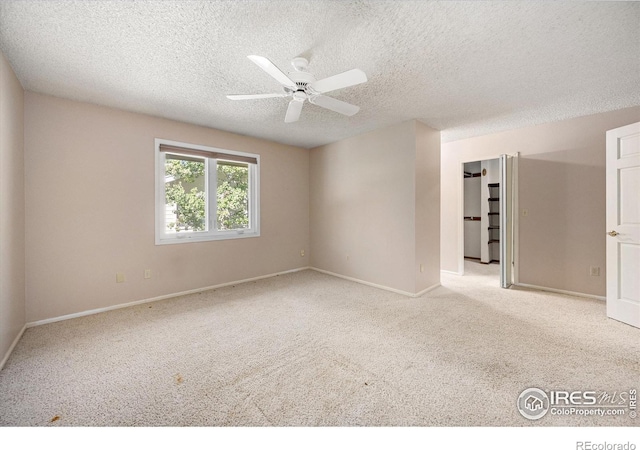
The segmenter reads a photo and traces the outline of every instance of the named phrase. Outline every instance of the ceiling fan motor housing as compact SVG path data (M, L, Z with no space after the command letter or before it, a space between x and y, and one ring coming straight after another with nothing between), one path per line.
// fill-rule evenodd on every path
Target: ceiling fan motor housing
M303 100L307 99L307 95L303 90L299 90L293 93L293 99L300 101L305 101Z
M315 82L316 80L314 76L308 72L291 71L287 74L291 80L295 83L297 87L297 91L306 91L309 84Z

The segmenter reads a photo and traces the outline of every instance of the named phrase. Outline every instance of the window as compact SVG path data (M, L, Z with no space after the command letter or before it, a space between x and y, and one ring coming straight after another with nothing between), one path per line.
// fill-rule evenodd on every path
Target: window
M156 244L164 244L238 238L259 236L259 155L157 139L155 143L156 159Z

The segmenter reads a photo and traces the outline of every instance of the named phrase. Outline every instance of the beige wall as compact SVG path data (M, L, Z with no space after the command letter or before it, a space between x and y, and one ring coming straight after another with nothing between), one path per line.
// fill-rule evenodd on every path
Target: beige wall
M438 155L439 133L413 120L308 151L235 134L28 92L24 94L24 153L25 192L22 177L22 88L2 58L2 267L2 350L6 350L25 321L35 321L312 265L335 273L414 294L439 282L438 270L459 271L461 163L493 158L502 153L520 152L519 177L520 209L529 209L529 216L520 218L520 282L604 296L605 270L604 247L604 131L640 120L639 107L442 144L442 154ZM157 137L261 154L261 238L154 246L154 168L153 139ZM23 249L26 228L26 320L23 309L25 278ZM601 277L589 277L588 267L601 266ZM115 284L115 272L125 272L127 282ZM143 270L152 269L152 279L143 280ZM22 226L24 207L26 195L26 226Z
M429 127L416 120L416 167L415 172L416 214L415 218L416 252L415 268L416 282L415 292L419 292L432 286L440 283L440 165L441 151L440 132ZM423 271L419 272L422 264Z
M60 316L308 266L308 253L302 258L299 251L309 249L309 155L307 150L202 127L26 92L25 97L25 129L26 217L26 267L27 271L26 310L28 322ZM155 246L154 239L154 137L261 154L261 236L257 238ZM115 272L124 272L127 282L116 284ZM142 275L147 268L152 269L152 278L145 280Z
M434 249L430 232L437 232L438 225L429 221L429 212L437 217L439 210L439 199L434 190L439 189L438 170L431 167L439 157L439 134L414 120L350 138L311 150L310 205L311 266L330 272L409 293L416 293L418 286L439 282L439 258L436 244ZM419 275L417 255L425 259L425 272ZM416 241L416 226L423 224L427 231ZM435 275L427 270L437 265L438 269ZM416 184L416 177L420 177L420 184ZM421 192L415 192L418 185Z
M0 367L14 341L21 331L25 323L25 234L24 159L23 146L24 130L23 125L24 91L3 54L0 51Z
M605 131L640 120L640 106L612 112L588 116L447 143L442 145L442 269L459 273L460 237L461 162L494 158L500 154L520 152L519 167L519 210L520 282L540 286L600 296L605 296ZM602 269L599 277L589 276L589 266L598 266ZM522 217L522 209L528 209L528 217Z

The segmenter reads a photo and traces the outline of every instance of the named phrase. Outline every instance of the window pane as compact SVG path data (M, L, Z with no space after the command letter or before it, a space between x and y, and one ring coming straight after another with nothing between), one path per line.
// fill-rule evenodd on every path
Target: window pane
M167 154L165 160L165 232L170 233L201 231L206 231L206 205L205 159L187 156Z
M249 228L249 167L247 164L227 162L218 160L217 165L217 230L227 230L244 229Z

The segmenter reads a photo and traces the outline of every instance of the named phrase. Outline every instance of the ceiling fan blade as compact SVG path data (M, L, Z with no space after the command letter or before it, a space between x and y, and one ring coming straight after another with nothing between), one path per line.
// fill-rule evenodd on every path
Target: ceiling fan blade
M336 99L334 98L320 95L316 97L311 99L310 98L310 102L317 105L322 107L344 115L351 116L355 114L359 111L359 107Z
M227 98L233 100L243 100L260 99L269 98L286 97L288 94L280 93L273 93L271 94L235 94L227 95Z
M295 83L288 77L273 63L268 59L264 57L255 55L249 55L248 58L256 64L271 76L284 86L288 87L295 90L297 88Z
M325 78L311 83L310 86L316 93L324 93L343 88L356 85L367 81L366 73L358 69L353 69L327 78Z
M285 118L285 123L289 123L294 122L299 120L304 101L293 99L289 103Z

